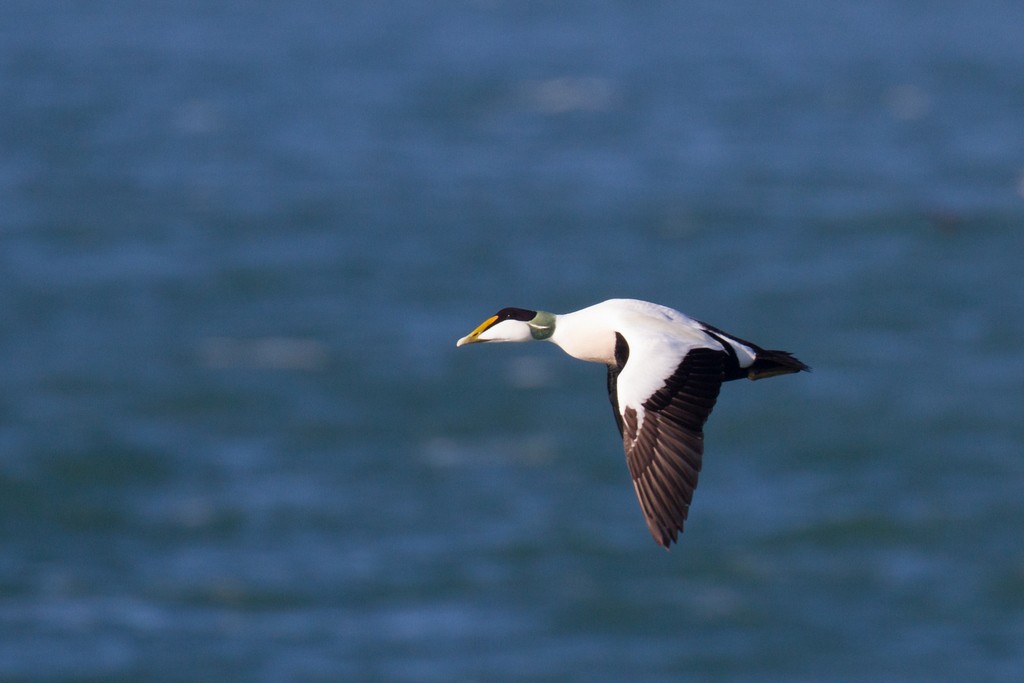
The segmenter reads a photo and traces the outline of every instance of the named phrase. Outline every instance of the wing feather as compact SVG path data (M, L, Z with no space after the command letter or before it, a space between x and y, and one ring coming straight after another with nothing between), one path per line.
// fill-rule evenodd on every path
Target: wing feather
M703 451L703 427L715 404L724 375L726 354L722 349L688 348L675 370L640 406L630 405L616 406L620 413L626 459L645 520L656 541L666 548L677 539L684 526L701 467ZM616 375L619 397L630 392L622 390L621 381L629 375L620 368ZM634 352L626 363L643 363L643 359Z

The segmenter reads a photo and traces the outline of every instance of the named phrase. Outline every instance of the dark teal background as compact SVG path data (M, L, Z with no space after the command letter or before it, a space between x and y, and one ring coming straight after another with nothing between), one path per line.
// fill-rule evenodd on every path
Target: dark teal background
M335 681L1018 681L1024 673L1024 7L1020 2L502 2L4 2L0 17L0 680ZM795 352L815 373L726 386L708 426L706 463L685 536L668 554L652 543L634 499L599 367L580 363L545 345L455 347L455 340L504 305L570 311L615 295L663 302L756 343Z

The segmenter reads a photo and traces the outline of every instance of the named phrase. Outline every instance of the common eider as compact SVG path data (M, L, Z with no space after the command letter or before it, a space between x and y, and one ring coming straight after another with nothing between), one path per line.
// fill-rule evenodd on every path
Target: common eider
M754 380L811 369L786 351L767 350L665 306L632 299L611 299L572 313L560 314L517 308L504 308L457 341L457 346L483 342L551 341L575 359L606 364L608 391L635 491L649 529L658 545L668 548L683 530L703 460L703 427L714 406L723 382L743 378Z

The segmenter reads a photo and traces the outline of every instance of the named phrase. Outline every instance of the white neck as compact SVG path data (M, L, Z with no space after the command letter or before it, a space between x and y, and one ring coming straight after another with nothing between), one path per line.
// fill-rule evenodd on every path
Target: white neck
M615 333L608 321L586 309L572 313L557 315L554 332L550 339L569 355L580 360L610 364L615 363Z

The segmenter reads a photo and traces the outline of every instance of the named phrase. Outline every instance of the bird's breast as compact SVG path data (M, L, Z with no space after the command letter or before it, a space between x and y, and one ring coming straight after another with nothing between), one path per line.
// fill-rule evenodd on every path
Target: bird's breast
M615 363L615 337L614 332L608 329L601 329L576 327L566 330L562 327L557 327L551 340L570 356L584 361L611 364Z

